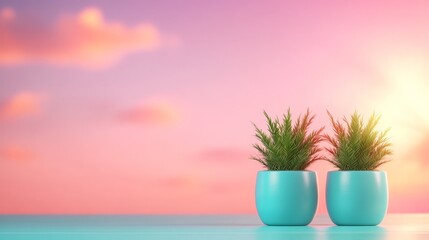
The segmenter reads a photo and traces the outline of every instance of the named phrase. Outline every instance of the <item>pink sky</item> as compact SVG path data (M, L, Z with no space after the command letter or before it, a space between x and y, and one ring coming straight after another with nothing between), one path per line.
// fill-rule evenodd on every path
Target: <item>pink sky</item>
M120 1L41 1L36 5L30 1L0 1L0 214L26 213L59 214L140 213L171 214L255 213L254 186L256 174L263 167L248 158L256 153L251 146L255 141L252 123L264 126L263 109L272 115L280 115L290 107L295 117L308 107L317 115L314 127L329 126L326 108L339 117L358 110L367 117L374 111L382 114L382 128L390 127L394 153L391 162L382 167L389 174L390 194L390 212L429 212L429 193L421 190L429 187L429 113L426 109L429 104L429 3L425 1L357 1L353 3L342 1L317 2L281 1L264 2L242 1L154 1L150 2ZM310 167L319 173L319 213L326 213L324 194L326 172L334 169L327 162L320 162Z

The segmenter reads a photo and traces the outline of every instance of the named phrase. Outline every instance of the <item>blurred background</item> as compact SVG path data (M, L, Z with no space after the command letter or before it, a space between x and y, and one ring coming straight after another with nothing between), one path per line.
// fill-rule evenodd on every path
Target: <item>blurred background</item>
M390 188L389 212L429 212L429 45L429 1L419 1L134 1L130 0L114 1L0 1L0 214L222 214L255 213L254 186L257 172L263 167L248 157L257 152L251 146L256 142L252 122L264 128L263 109L273 116L284 114L290 106L295 118L308 108L317 116L313 127L329 126L326 109L339 118L358 110L367 119L373 111L382 115L380 129L391 128L390 136L393 143L393 160L380 169L388 171ZM335 169L325 161L310 166L319 173L319 213L326 213L324 195L326 172Z

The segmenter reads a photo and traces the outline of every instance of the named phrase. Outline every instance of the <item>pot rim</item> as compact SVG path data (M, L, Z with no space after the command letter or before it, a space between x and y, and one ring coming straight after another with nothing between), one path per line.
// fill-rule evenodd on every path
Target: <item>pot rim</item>
M384 170L330 170L332 171L328 171L328 173L343 172L347 173L348 172L387 172Z
M316 173L316 171L308 170L260 170L257 172L285 172L283 173L292 172L290 173L295 172L312 172Z

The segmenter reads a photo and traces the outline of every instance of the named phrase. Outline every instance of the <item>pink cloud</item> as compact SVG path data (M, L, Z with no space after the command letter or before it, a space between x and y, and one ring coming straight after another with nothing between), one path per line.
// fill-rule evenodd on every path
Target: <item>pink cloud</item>
M5 159L3 160L18 161L25 161L30 160L34 158L34 153L28 149L15 145L8 145L10 146L2 147L0 149L0 160Z
M219 182L211 183L209 186L209 190L217 194L227 194L236 191L236 186L235 186L229 183L231 182L227 182L223 181L225 182Z
M189 175L177 175L179 176L175 176L163 179L160 182L161 185L165 187L176 188L193 188L201 184L201 181L197 178L193 176Z
M45 24L39 21L17 15L12 8L3 8L0 12L0 53L0 64L11 65L34 61L40 61L55 64L65 64L78 65L86 67L103 67L116 61L126 54L137 51L151 51L159 49L162 44L162 37L157 27L150 23L144 22L132 27L127 26L120 22L109 21L105 19L101 10L94 7L88 7L74 15L62 15L52 24Z
M11 8L6 7L0 10L0 21L11 21L15 19L15 11Z
M152 103L148 103L136 106L125 111L120 113L119 117L121 121L129 123L144 124L169 124L176 123L179 119L179 112L176 106L174 106L170 103L164 102L154 102Z
M37 93L31 92L27 92L23 91L25 92L20 92L16 94L10 98L0 103L0 119L14 119L32 116L36 115L40 113L42 109L42 104L45 98L43 95Z
M216 162L229 163L243 160L247 160L251 161L249 159L251 155L246 151L238 149L230 148L214 148L212 149L208 149L203 151L199 154L198 159L201 160L211 162Z

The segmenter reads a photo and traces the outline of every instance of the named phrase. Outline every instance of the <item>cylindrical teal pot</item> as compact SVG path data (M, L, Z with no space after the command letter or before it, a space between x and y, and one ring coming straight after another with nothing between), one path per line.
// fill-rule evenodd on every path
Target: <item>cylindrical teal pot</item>
M347 225L352 226L356 225L365 226L371 226L378 225L383 219L387 211L388 203L388 183L385 171L329 171L327 177L326 196L326 200L328 212L331 219L336 225Z
M316 173L311 171L259 171L257 176L256 187L256 205L259 217L263 223L267 225L288 226L297 226L308 225L312 220L316 212L318 200L317 181Z

